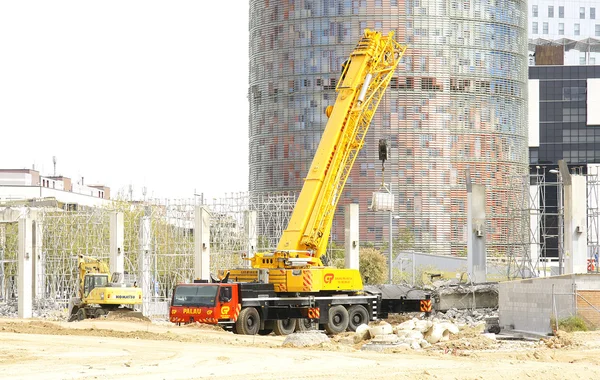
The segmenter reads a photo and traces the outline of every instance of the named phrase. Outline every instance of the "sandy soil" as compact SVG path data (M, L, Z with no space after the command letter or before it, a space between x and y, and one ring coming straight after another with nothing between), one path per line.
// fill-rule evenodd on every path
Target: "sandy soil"
M568 334L539 342L507 341L492 341L472 332L462 333L449 341L421 351L404 350L384 352L360 351L360 345L351 344L348 334L338 336L329 343L308 349L282 347L285 336L239 336L211 326L176 326L167 322L154 322L120 319L88 320L70 323L35 320L0 319L0 377L11 379L286 379L552 379L600 379L600 332Z

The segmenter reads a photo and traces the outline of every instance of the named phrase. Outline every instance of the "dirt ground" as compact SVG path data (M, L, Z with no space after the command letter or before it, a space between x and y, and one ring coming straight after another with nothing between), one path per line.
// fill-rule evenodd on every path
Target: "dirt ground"
M68 323L37 320L0 319L0 377L8 379L277 379L569 379L600 379L600 332L566 334L543 341L534 342L518 341L493 341L473 332L462 333L451 340L420 351L404 350L377 352L360 350L361 345L354 345L348 334L338 336L330 342L314 348L294 348L282 346L285 336L240 336L224 331L217 327L197 325L177 326L167 322L154 322L111 318Z

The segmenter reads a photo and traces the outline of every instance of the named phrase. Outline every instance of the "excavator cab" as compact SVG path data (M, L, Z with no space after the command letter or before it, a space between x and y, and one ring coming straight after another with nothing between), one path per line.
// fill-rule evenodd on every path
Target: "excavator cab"
M88 296L93 289L97 287L106 287L108 284L108 275L104 274L94 274L96 275L86 274L84 281L84 297L88 297Z

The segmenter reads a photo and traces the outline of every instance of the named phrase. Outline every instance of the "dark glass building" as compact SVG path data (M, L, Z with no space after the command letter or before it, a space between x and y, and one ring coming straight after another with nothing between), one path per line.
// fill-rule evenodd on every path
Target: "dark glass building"
M558 185L544 187L544 226L539 240L544 248L543 256L552 257L559 257L559 240L560 214L558 196L559 180L555 172L559 160L563 159L573 173L587 175L591 164L600 163L600 66L573 66L549 65L549 66L529 66L529 141L530 170L532 174L539 173L541 167L544 174L544 182ZM590 227L588 239L595 239Z

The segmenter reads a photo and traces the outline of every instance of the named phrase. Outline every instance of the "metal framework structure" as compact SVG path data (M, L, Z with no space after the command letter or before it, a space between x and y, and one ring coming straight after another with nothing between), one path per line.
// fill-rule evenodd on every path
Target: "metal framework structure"
M540 168L533 174L513 177L511 182L512 186L509 201L509 225L507 237L507 253L508 259L507 278L521 278L536 277L540 275L540 271L546 271L546 260L540 255L546 252L544 234L547 234L546 223L547 211L545 197L545 187L549 185L545 180L545 169Z
M34 309L53 307L65 308L70 297L76 294L77 278L77 258L79 254L108 259L110 246L110 214L115 211L123 212L125 272L124 281L146 287L144 304L153 315L164 314L166 301L171 297L171 291L177 283L192 280L194 276L194 225L196 205L205 207L210 212L210 230L211 272L242 265L242 255L248 252L249 235L244 223L249 211L256 211L257 221L258 248L265 249L274 248L287 224L296 201L296 193L263 194L251 197L246 193L233 193L207 202L201 199L151 200L136 202L115 202L111 208L94 208L66 211L54 208L38 209L35 223L40 230L41 241L38 258L40 270L36 272L38 287ZM17 281L18 223L0 223L0 303L13 302L17 295Z
M553 170L548 170L544 167L537 167L536 172L525 176L514 177L511 182L512 186L509 201L509 231L507 235L507 249L508 259L507 278L525 278L549 275L550 261L558 261L560 270L560 259L563 255L564 217L564 185L561 180L560 174ZM595 254L600 252L600 174L597 166L588 166L586 175L586 190L588 259L593 259ZM547 255L548 243L551 239L556 239L557 253L551 257ZM548 194L556 195L556 202L548 200ZM583 175L583 169L574 169L576 174ZM555 175L548 177L548 172Z
M588 166L588 171L586 176L587 186L587 226L588 248L588 257L593 258L595 254L600 254L600 166ZM598 263L596 263L596 271L598 271Z

